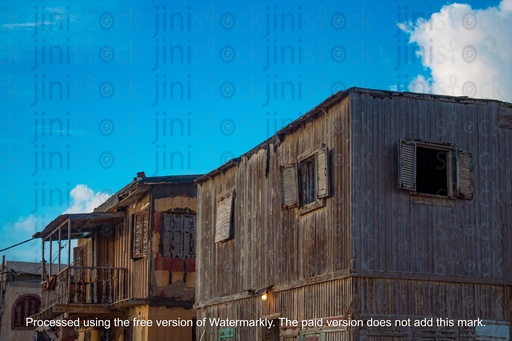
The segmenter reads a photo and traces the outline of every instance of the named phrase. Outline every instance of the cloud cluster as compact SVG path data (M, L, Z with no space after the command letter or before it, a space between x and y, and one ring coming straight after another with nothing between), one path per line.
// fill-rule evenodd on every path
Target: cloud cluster
M512 0L502 0L499 6L481 10L472 9L470 5L457 3L444 6L439 12L435 13L428 19L420 19L415 22L400 23L398 27L410 35L409 42L418 44L419 49L417 53L421 58L423 66L430 72L430 77L419 75L409 84L409 91L481 98L492 98L512 102L512 41L509 36L512 31Z
M78 184L71 190L70 194L72 198L72 206L63 213L88 213L92 212L95 208L105 202L109 197L109 195L100 191L101 192L95 192L87 186L82 184Z

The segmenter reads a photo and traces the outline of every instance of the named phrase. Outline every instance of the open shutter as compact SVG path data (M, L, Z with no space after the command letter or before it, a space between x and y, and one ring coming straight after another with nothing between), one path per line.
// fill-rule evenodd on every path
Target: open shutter
M323 146L325 147L320 148L316 153L316 157L317 193L317 198L324 198L329 196L329 181L328 158L328 152L327 147Z
M142 215L142 236L141 240L142 240L141 252L141 256L146 256L148 248L149 240L149 225L148 214L147 212L143 214Z
M399 188L411 191L416 191L416 143L411 141L400 140L399 147Z
M298 206L298 194L297 175L297 171L294 163L293 165L288 165L281 168L281 178L282 200L282 209L288 209L293 208Z
M459 150L458 153L457 181L458 197L461 198L471 200L473 197L473 189L474 191L473 183L472 160L472 154L468 152Z
M233 192L230 193L218 200L217 204L216 227L215 242L220 242L229 239L231 236L231 229L232 223L231 219L232 215L233 197Z
M141 238L142 234L141 232L142 226L142 219L141 215L135 215L133 221L133 251L132 256L133 258L137 258L141 257L141 248L142 242Z

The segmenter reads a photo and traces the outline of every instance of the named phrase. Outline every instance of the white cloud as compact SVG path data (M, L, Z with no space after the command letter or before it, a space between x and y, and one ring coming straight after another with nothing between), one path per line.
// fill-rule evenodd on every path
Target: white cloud
M439 94L485 98L492 98L512 102L512 40L508 37L512 29L512 0L503 0L498 7L492 7L482 10L476 10L465 4L453 4L445 6L438 12L433 14L429 19L420 19L416 22L399 23L398 27L410 35L410 43L416 43L419 47L417 53L421 58L423 66L430 72L430 78L419 75L409 84L409 90L417 92L427 92Z
M15 234L22 234L31 235L36 232L37 228L37 217L32 214L27 217L20 217L17 222L14 223L13 228Z
M110 195L102 192L95 192L87 186L82 184L78 184L71 190L70 194L72 198L72 206L63 213L88 213L92 212L95 208L104 202L108 199Z

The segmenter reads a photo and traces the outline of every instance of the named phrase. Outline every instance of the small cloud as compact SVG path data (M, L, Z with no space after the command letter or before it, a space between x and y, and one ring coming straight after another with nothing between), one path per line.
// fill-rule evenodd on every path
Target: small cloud
M485 98L492 98L512 102L512 63L512 40L508 37L512 29L512 0L503 0L498 7L492 7L482 10L472 9L469 5L456 3L442 7L440 11L431 15L429 19L421 18L414 23L410 22L399 23L398 27L410 36L409 43L416 43L419 48L417 52L429 76L417 75L409 85L409 90L417 92L429 92L439 94Z
M17 234L24 234L31 235L36 232L37 228L37 218L36 216L31 214L27 217L19 217L18 221L13 224L13 229L16 235Z
M106 201L111 195L101 192L95 192L87 186L82 184L78 184L71 190L70 195L72 199L72 206L65 211L64 214L69 213L89 213L93 211L97 207Z

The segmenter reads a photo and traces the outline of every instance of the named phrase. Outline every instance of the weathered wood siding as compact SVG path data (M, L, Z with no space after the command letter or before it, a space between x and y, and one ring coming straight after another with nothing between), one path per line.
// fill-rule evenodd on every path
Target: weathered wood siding
M240 319L273 315L295 319L336 316L355 316L365 319L374 316L385 316L389 319L419 316L468 319L484 318L499 323L510 323L512 264L510 249L512 242L512 131L502 118L510 116L510 107L497 102L372 91L354 90L331 106L318 109L327 111L319 115L306 114L293 129L293 124L274 137L240 157L235 165L223 167L200 180L198 186L198 257L197 296L198 318L209 317ZM453 199L412 194L398 187L398 145L400 139L419 139L435 143L449 143L473 155L473 199ZM325 206L301 215L300 208L282 209L281 176L280 167L296 161L299 155L316 148L323 143L329 149L330 185L331 196L325 199ZM453 331L420 329L413 332L401 330L369 330L355 328L346 332L341 329L324 335L325 339L376 340L403 340L450 336ZM233 239L215 243L216 206L218 198L234 190ZM251 296L253 291L272 285L272 301L262 302ZM218 329L209 326L198 329L198 336L205 334L204 340L216 340ZM254 339L254 329L237 329L237 340ZM349 291L338 300L333 298L333 291L348 283ZM456 330L458 340L473 339L474 328L468 331ZM297 340L285 333L282 340ZM340 309L333 309L332 302L338 302Z
M285 136L279 145L269 143L251 154L242 157L239 164L216 176L212 181L206 180L198 185L198 227L197 250L198 266L201 270L196 301L200 302L224 296L238 294L248 289L256 289L270 285L276 286L324 274L347 271L351 265L350 223L350 170L349 101L345 100L331 108L329 113ZM331 193L335 194L326 200L326 206L300 216L297 209L282 210L280 167L296 161L299 154L314 149L323 142L329 150L329 162L331 173ZM221 195L234 189L233 238L225 242L215 243L215 221L217 200Z
M273 320L283 317L294 319L299 321L313 319L320 316L331 317L339 316L352 317L346 313L350 311L351 304L354 304L352 295L353 287L353 282L351 278L346 278L272 292L267 301L263 301L258 297L250 297L198 309L197 320L206 318L206 326L197 328L198 339L203 336L202 340L217 340L219 327L212 326L209 319L214 317L222 319L237 320L257 320L263 317L268 317ZM247 340L265 340L264 336L266 331L265 327L260 328L254 327L238 327L235 331L236 340L242 341ZM339 331L326 333L327 340L343 340L346 333ZM316 331L301 327L296 329L294 334L302 334ZM294 329L290 327L283 329Z
M351 96L352 114L352 162L353 182L352 199L353 253L355 270L394 273L407 277L431 274L433 279L449 276L463 277L470 281L478 278L512 280L512 258L509 253L512 242L512 130L499 127L500 104L493 102L467 100L416 98L409 96L393 97L383 94L353 92ZM455 199L449 207L427 204L414 203L408 191L398 189L398 140L407 138L451 143L473 154L474 199L470 200Z

